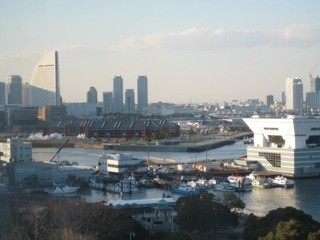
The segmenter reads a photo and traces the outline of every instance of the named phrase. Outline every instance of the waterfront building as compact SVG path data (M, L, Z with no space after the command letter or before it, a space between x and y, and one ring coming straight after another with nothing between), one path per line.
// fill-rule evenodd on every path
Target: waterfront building
M130 175L132 173L138 173L145 172L147 171L146 164L146 160L136 159L137 158L132 158L132 155L118 154L107 154L104 158L100 159L98 163L98 169L101 174L124 174L126 173Z
M298 78L288 78L286 81L286 105L287 111L292 111L300 114L303 109L303 87L302 80Z
M4 162L31 162L32 160L32 147L31 143L27 142L24 142L24 140L20 138L16 138L14 139L7 139L6 142L1 142L0 145L0 160Z
M35 67L32 74L31 79L30 85L31 89L30 96L31 94L30 101L30 106L46 106L59 105L61 104L60 85L59 69L58 52L56 51L51 51L43 56L38 62Z
M106 113L112 113L113 109L113 93L111 92L104 92L103 95L103 112Z
M0 105L5 105L6 103L6 84L4 82L0 82Z
M143 108L144 108L148 106L148 81L147 76L138 76L137 82L138 100L138 109L140 113L142 112Z
M36 161L31 162L18 162L7 164L9 181L9 186L22 186L35 185L38 187L45 187L52 186L53 183L60 184L69 184L70 178L81 180L85 182L89 182L90 178L94 172L94 168L86 166L74 165L65 165L63 166L58 163L52 162Z
M87 103L95 103L95 105L98 101L98 98L97 91L95 87L90 87L90 89L87 93Z
M7 82L7 95L8 99L7 103L10 104L22 104L22 80L21 76L17 75L12 75L8 77Z
M123 111L123 78L120 76L115 76L113 80L113 106L114 104L113 111L115 113L122 113Z
M310 92L320 92L320 77L318 76L314 76L310 75Z
M320 157L319 153L320 149L320 119L292 115L288 115L287 118L260 118L257 116L250 118L245 118L244 121L253 132L254 134L254 146L247 146L247 161L258 162L263 169L293 177L299 177L320 176Z
M38 119L43 122L50 123L55 120L59 119L60 120L67 117L67 107L63 105L59 105L61 106L50 106L40 107L38 113Z
M131 114L135 113L135 101L134 90L132 89L127 89L125 93L125 112L129 114Z
M266 104L268 108L271 108L272 105L274 105L274 96L272 95L267 95L266 98L266 102L265 106Z

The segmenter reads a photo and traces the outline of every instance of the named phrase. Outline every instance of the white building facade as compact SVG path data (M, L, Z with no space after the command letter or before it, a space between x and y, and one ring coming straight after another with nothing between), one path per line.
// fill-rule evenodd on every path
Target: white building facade
M303 87L302 80L298 78L288 78L286 81L286 107L288 111L291 111L299 113L302 111L303 107Z
M130 155L118 154L108 154L105 159L100 159L98 163L98 170L99 170L101 174L118 174L131 173L146 172L146 161L144 160L132 158L132 156Z
M0 143L0 154L1 152L0 160L6 162L31 162L32 160L32 144L28 142L24 142L24 140L19 138L15 139L9 139L4 143Z
M60 86L59 70L58 53L57 51L53 51L44 55L35 66L31 79L30 88L30 106L42 106L57 105L61 105Z
M262 118L256 117L243 119L245 122L254 133L254 146L247 146L247 161L258 161L264 169L270 171L284 174L285 175L293 177L297 177L320 176L320 118L311 118L299 116L289 115L287 118Z

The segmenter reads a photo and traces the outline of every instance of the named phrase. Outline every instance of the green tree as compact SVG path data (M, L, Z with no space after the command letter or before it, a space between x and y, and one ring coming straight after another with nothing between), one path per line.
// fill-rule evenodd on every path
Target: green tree
M7 239L18 240L29 239L40 240L44 239L67 240L80 239L85 240L94 239L92 240L106 239L115 240L128 239L130 232L134 232L137 239L146 239L150 236L145 229L137 222L133 220L131 216L126 214L119 210L106 206L98 204L93 204L68 200L69 201L55 201L50 203L42 202L39 205L33 202L30 207L27 208L26 212L22 213L17 209L16 221L11 234Z
M301 224L296 220L292 219L292 220L285 222L281 222L277 225L275 238L281 240L296 240L307 239L308 235L307 231L303 225Z
M308 240L320 240L320 230L316 231L318 232L313 232L309 233L308 238Z
M206 193L206 194L195 195L193 196L181 197L177 202L176 211L177 209L177 220L180 230L189 232L198 231L201 235L211 230L215 232L220 229L224 228L231 225L235 225L238 223L238 219L236 215L230 212L230 210L228 207L214 201L214 195Z
M243 236L243 240L254 240L267 236L271 231L276 237L277 230L281 231L282 229L286 228L290 229L295 222L289 222L292 220L296 220L296 224L297 229L299 230L299 234L305 234L302 232L306 231L307 233L319 231L320 227L320 223L312 219L312 217L300 210L298 210L292 207L287 207L285 208L279 208L275 210L270 211L266 216L258 220L253 222L248 226L244 229ZM280 224L278 229L278 225L281 222L288 222L285 224ZM307 240L307 237L303 238Z
M223 198L222 200L223 204L227 206L230 209L243 209L245 208L245 204L238 196L233 193L225 192L227 193L223 194Z

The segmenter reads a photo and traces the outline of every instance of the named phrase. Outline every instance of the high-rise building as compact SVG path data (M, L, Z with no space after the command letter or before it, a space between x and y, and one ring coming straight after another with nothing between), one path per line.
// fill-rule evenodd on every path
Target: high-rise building
M7 86L7 90L8 104L22 104L22 79L20 76L16 75L12 75L8 77Z
M30 106L44 106L61 105L60 84L59 70L58 51L51 51L43 56L36 65L33 71L30 84L30 90L31 95L30 100Z
M97 103L98 101L97 91L95 87L90 87L90 89L87 93L87 103Z
M115 76L113 80L113 112L116 113L122 113L123 111L123 78L120 76Z
M266 98L266 104L269 109L273 104L274 106L274 96L272 95L267 95Z
M138 100L138 109L140 114L143 108L148 106L148 81L147 76L138 76L137 82Z
M28 106L30 105L30 85L27 83L23 83L22 86L22 101L23 105Z
M320 92L310 92L306 93L306 100L307 106L307 110L319 110L320 108Z
M279 94L281 94L281 101L284 105L286 102L286 95L284 91L283 91Z
M318 76L314 76L310 75L310 92L320 92L320 77Z
M135 101L134 90L132 89L127 89L125 93L125 112L130 114L135 113Z
M0 82L0 105L5 105L6 103L6 84L4 82Z
M111 92L104 92L103 95L103 112L106 113L112 113L113 109L113 93Z
M302 80L298 78L288 78L286 81L286 106L287 110L292 111L299 113L303 110L303 87Z

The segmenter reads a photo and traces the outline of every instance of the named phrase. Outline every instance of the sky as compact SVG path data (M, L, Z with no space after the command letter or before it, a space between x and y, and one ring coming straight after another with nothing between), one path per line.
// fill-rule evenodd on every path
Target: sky
M266 95L273 94L276 99L280 99L280 92L285 90L285 79L289 77L300 77L304 84L304 92L309 90L309 73L320 76L320 1L316 0L267 0L263 1L229 0L224 1L204 0L81 0L27 0L0 0L0 81L6 81L8 75L21 75L24 82L29 82L34 67L43 54L52 50L59 50L61 94L65 102L86 102L86 93L92 85L98 90L98 99L102 101L102 92L112 91L113 77L120 74L124 80L124 89L136 89L138 75L147 75L149 82L149 102L202 103L212 103L240 99L257 98L264 100Z

